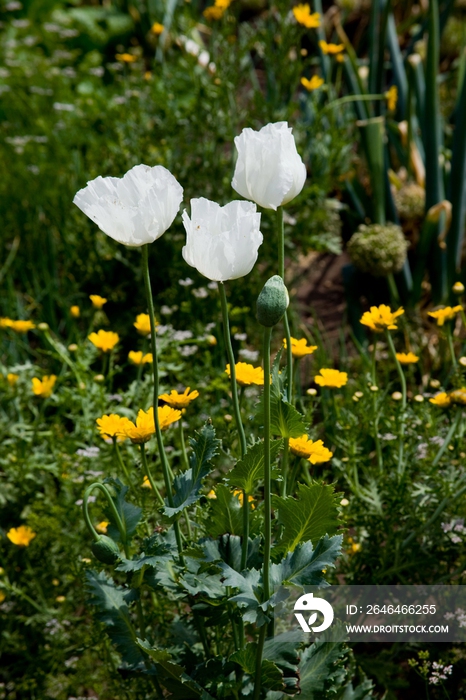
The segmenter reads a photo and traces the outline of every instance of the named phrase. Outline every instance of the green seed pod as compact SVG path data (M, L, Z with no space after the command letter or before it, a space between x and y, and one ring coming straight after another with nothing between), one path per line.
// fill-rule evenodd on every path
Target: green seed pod
M114 564L120 557L120 551L116 543L112 539L105 535L99 535L99 538L92 543L91 548L93 555L101 562L107 564Z
M401 270L406 259L408 244L400 227L392 223L382 224L360 225L356 233L351 238L347 246L350 257L355 266L363 272L371 274L376 277L383 277Z
M272 327L278 323L284 315L289 303L289 297L287 289L281 277L275 274L266 282L257 299L256 316L260 324L266 327Z

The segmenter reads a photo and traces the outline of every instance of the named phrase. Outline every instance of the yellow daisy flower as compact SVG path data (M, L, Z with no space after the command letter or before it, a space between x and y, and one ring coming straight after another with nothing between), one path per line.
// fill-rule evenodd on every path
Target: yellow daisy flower
M119 336L116 332L110 331L99 330L98 332L93 332L87 337L95 347L104 352L108 352L112 350L119 341Z
M324 79L319 76L315 75L310 79L302 77L300 81L304 88L309 91L313 91L321 87L324 83Z
M451 405L451 400L449 395L445 392L441 392L429 399L429 402L433 404L442 408L447 407Z
M233 491L233 495L238 498L239 501L241 505L242 506L244 502L244 495L242 490L236 489ZM252 495L248 495L248 503L251 503L251 509L255 510L255 506L253 504L254 499Z
M147 442L156 432L154 417L153 406L147 412L139 410L135 424L129 421L125 424L123 431L125 436L129 438L134 444L141 444ZM172 408L168 406L158 407L158 417L161 431L165 430L173 423L177 421L181 418L181 411Z
M151 331L150 322L150 318L148 314L142 313L137 315L136 320L133 324L139 334L145 336L149 335ZM159 324L155 319L155 325L158 326Z
M339 388L345 386L348 380L348 376L346 372L340 372L339 370L324 368L320 370L320 374L315 376L315 381L320 387Z
M70 307L70 312L73 318L78 318L80 317L80 308L78 305L74 305Z
M208 20L217 20L221 19L225 11L223 8L215 5L208 7L203 11L203 16Z
M439 327L443 326L445 322L453 319L458 312L462 310L462 306L460 305L454 306L456 307L447 306L441 309L432 312L428 312L428 315L436 320Z
M170 407L180 409L188 407L191 402L199 396L199 392L195 390L190 393L190 387L187 387L183 393L179 393L175 390L171 390L170 394L165 393L159 396L159 400L160 399L166 402Z
M19 378L19 375L14 373L8 373L7 376L7 381L10 387L12 387L15 385Z
M147 475L145 475L143 481L141 485L142 488L146 488L151 489L152 487L152 486Z
M344 49L344 44L338 44L328 43L323 40L318 42L323 54L326 55L333 55L341 53Z
M449 397L451 401L451 402L462 405L466 405L466 387L462 387L460 388L455 390L451 392L450 391Z
M108 415L104 415L100 418L96 419L97 426L100 434L104 439L112 438L116 438L118 442L122 442L126 439L126 435L124 433L124 429L129 422L130 422L128 418L120 416L117 414L112 414Z
M21 525L17 528L11 528L7 533L7 537L14 545L28 547L32 539L36 537L36 533L28 526Z
M264 384L264 375L263 368L259 367L254 367L250 364L242 362L235 363L236 379L239 384L245 386L253 384L261 386ZM227 364L225 372L226 372L230 378L230 364Z
M101 309L106 304L108 300L105 298L98 295L90 295L89 297L91 301L94 308Z
M392 112L395 111L397 103L398 97L398 90L397 86L393 85L389 89L385 94L388 110Z
M102 521L95 526L96 531L102 534L106 534L108 527L109 524L111 524L107 521Z
M320 25L320 17L319 13L311 13L309 4L299 4L293 8L293 14L297 22L307 28L318 28Z
M147 353L145 354L141 351L130 351L128 354L128 358L133 364L138 365L142 365L148 363L153 363L153 357L152 353Z
M151 30L151 32L155 35L157 36L163 33L164 29L164 25L158 22L156 22L152 25Z
M360 323L368 327L372 330L378 332L388 329L390 330L397 329L396 321L397 317L403 315L405 310L401 307L393 313L388 305L383 304L377 307L373 305L368 312L367 310L360 319Z
M16 320L6 319L8 322L6 326L3 326L10 328L17 333L24 334L36 327L34 323L28 320Z
M305 356L313 353L317 348L317 346L307 346L307 339L302 339L298 340L292 337L290 337L291 345L292 355L295 359L299 359ZM286 339L283 339L284 346L285 350L287 347L287 343Z
M419 357L414 354L415 353L409 352L407 353L396 353L396 357L401 364L411 364L416 363L419 361Z
M11 319L7 317L1 317L0 320L0 328L7 328L11 327L12 319Z
M123 53L119 54L119 53L115 55L116 60L123 63L131 63L137 61L137 56L127 53Z
M297 456L308 459L313 464L322 463L328 461L332 458L333 453L325 447L322 440L313 441L305 434L298 438L290 438L289 443L290 450Z
M56 375L45 375L41 381L37 377L32 378L32 390L35 395L41 398L47 398L51 396L57 378Z

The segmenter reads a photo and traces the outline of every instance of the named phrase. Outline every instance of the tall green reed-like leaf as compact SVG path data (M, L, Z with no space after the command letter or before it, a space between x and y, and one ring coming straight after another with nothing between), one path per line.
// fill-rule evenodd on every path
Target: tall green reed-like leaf
M323 77L325 81L327 81L330 73L331 65L329 56L325 55L319 47L321 67ZM325 41L326 39L325 31L322 22L321 22L320 26L316 29L317 35L319 41ZM314 0L314 11L319 13L320 17L323 18L323 11L322 4L321 0Z
M425 73L426 90L425 95L425 127L423 135L425 153L426 179L425 185L426 193L426 213L434 206L443 200L444 196L443 178L439 161L439 154L441 142L441 122L437 76L439 62L440 42L439 15L438 0L430 0L428 18L428 40ZM435 301L440 301L445 292L445 256L436 251L433 255L433 246L438 234L441 223L426 222L422 229L417 251L416 263L413 276L413 286L414 302L420 298L421 286L425 271L426 263L429 270L433 296Z
M424 136L424 143L426 162L426 212L433 206L443 199L443 188L441 171L439 163L439 153L441 142L441 125L437 77L439 61L440 43L438 0L430 0L429 4L428 27L428 40L425 73L426 88L425 97L425 111L426 115Z
M406 114L408 94L408 81L404 64L400 49L397 31L394 16L389 1L387 4L390 8L387 19L386 36L386 40L389 48L394 82L398 89L397 116L398 119L404 119Z
M464 73L456 107L456 124L453 141L449 199L452 205L452 222L447 238L447 259L449 288L454 282L460 268L461 260L461 254L464 236L464 226L466 207L466 190L465 186L466 170L466 123L464 117L466 110L466 75Z
M380 34L381 24L381 19L386 0L373 0L371 3L369 26L369 66L368 89L370 94L378 93L380 86L380 67L379 69L381 55L380 46L382 38Z
M361 132L364 133L364 139L367 144L366 156L370 173L372 192L373 206L372 217L375 223L385 224L385 168L384 145L384 124L385 122L383 117L374 117L369 119L357 122Z
M425 134L425 99L426 85L421 55L414 53L408 57L408 78L410 89L413 91L415 99L414 100L415 112L420 128L421 134Z

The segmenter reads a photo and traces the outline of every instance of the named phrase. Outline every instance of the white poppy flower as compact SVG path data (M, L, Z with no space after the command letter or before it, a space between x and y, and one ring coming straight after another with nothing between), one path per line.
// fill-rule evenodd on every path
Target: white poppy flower
M94 221L105 234L117 241L128 246L137 247L153 242L167 230L172 223L179 209L183 195L183 189L172 174L163 166L152 167L143 164L132 167L122 178L100 176L87 183L86 187L77 192L73 201L86 215Z
M306 168L297 150L291 127L286 122L268 123L259 132L246 127L234 141L238 152L238 158L232 182L233 189L245 198L253 201L264 208L276 210L280 206L286 204L301 192L306 178Z
M255 204L250 202L234 201L222 207L218 204L205 198L191 199L191 220L184 210L182 217L187 236L187 240L182 252L185 261L210 280L221 282L245 276L251 271L257 259L259 247L264 239L259 229L261 215L257 213Z

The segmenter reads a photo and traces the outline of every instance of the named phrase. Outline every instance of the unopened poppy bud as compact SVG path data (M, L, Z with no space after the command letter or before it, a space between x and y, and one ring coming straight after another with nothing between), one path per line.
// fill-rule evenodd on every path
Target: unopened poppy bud
M99 374L94 376L94 381L98 383L101 383L105 381L105 378L103 374Z
M289 302L289 297L287 289L281 277L277 275L273 275L265 284L258 297L257 301L256 316L260 324L266 327L272 327L280 321L287 309Z
M464 285L460 282L458 281L453 285L452 290L455 294L460 295L464 293L465 289Z
M49 329L49 325L45 322L42 322L37 325L38 329L42 331L45 331Z
M91 548L93 555L102 563L109 564L113 564L120 558L120 552L116 543L109 537L105 535L99 535L98 539L92 543Z

